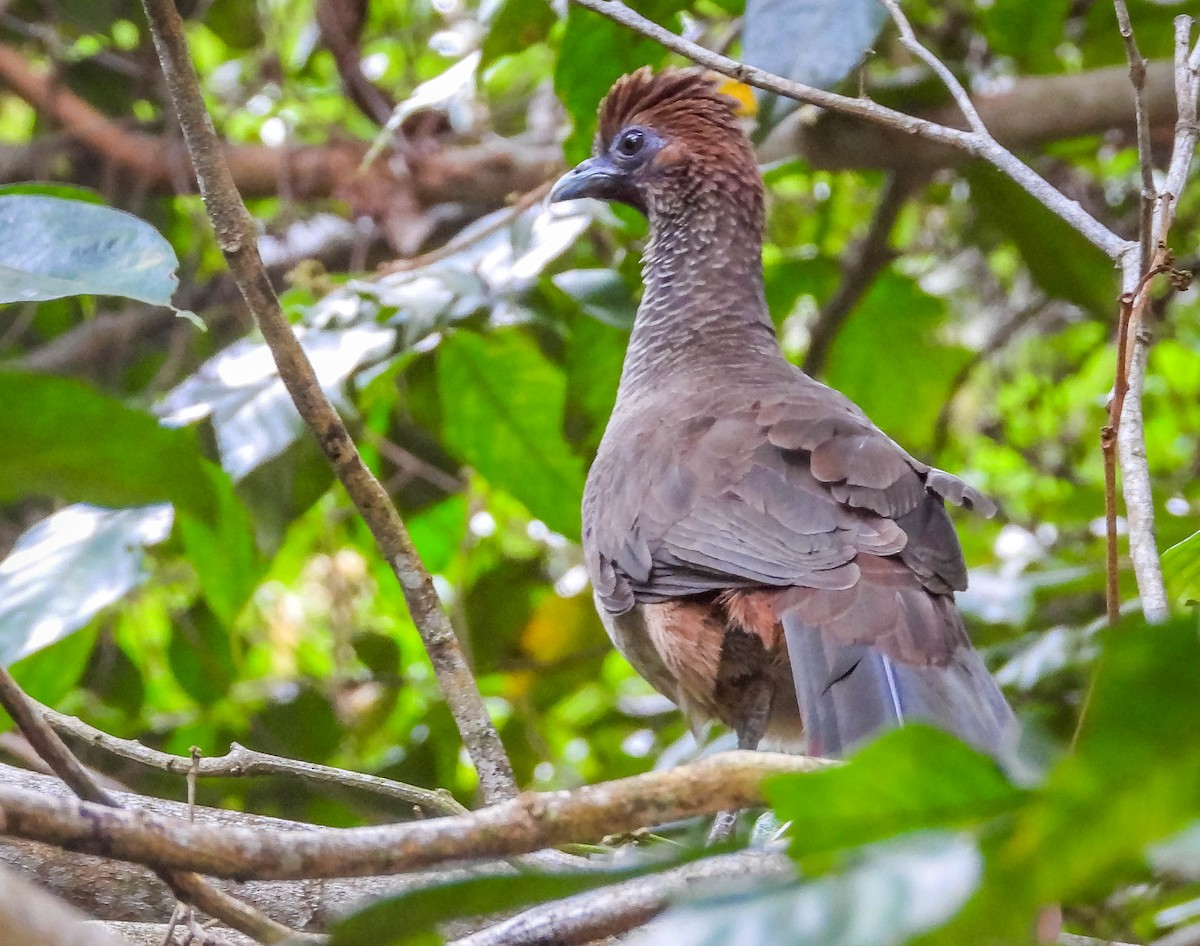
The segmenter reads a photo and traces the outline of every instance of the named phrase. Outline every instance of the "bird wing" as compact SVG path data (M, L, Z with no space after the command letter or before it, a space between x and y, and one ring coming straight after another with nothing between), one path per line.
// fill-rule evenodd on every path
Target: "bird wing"
M856 406L828 388L811 381L776 397L756 399L740 408L721 402L706 410L686 410L686 400L665 398L665 412L647 411L617 434L615 448L606 452L585 506L586 545L599 603L612 613L708 592L765 596L766 608L742 610L766 614L783 629L810 751L837 755L880 728L916 719L936 724L989 751L1003 752L1013 733L1011 712L970 642L950 594L966 585L966 566L943 499L988 512L991 502L955 478L916 461L867 420ZM767 640L771 628L747 628Z

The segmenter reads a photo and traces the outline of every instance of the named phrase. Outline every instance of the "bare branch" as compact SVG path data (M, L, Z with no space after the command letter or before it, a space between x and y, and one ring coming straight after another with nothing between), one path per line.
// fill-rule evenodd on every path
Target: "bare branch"
M971 100L968 93L948 67L919 41L897 0L881 0L899 29L901 44L929 66L946 87L966 120L971 130L981 137L990 138L992 137Z
M573 0L579 5L601 14L706 67L750 85L781 96L831 109L906 133L948 145L989 162L1114 260L1119 260L1130 253L1132 244L1118 236L1060 192L988 135L942 125L888 108L865 98L853 98L807 86L715 53L685 39L638 14L618 0Z
M1113 0L1119 31L1123 40L1129 65L1129 74L1134 93L1135 114L1137 143L1142 184L1140 199L1141 208L1139 230L1139 237L1143 270L1148 266L1151 257L1153 216L1155 199L1149 117L1146 101L1145 88L1147 63L1142 57L1137 45L1125 0Z
M98 785L43 718L6 669L0 666L0 702L39 755L76 795L85 800L110 809L120 809L120 803L113 795ZM196 906L230 926L264 943L280 942L294 935L292 930L274 921L254 908L216 888L202 877L185 871L159 870L159 876L183 900Z
M164 867L193 870L216 877L278 879L380 875L416 870L437 864L514 856L573 841L598 841L609 835L668 821L712 814L726 808L746 808L763 804L762 780L773 773L810 771L829 765L825 760L763 752L736 751L717 754L683 766L564 792L523 795L468 814L402 824L344 829L323 828L285 834L240 828L217 829L152 815L104 808L87 802L54 799L0 784L0 814L5 835L56 845L69 850Z
M224 756L200 758L195 770L200 777L231 777L281 775L298 777L310 782L356 788L421 808L425 812L439 815L458 814L467 811L448 791L426 789L380 777L277 756L249 749L234 742ZM35 704L50 725L56 730L118 757L167 772L186 775L192 767L192 760L159 751L132 740L120 739L43 705Z
M1149 621L1163 621L1169 616L1169 607L1156 540L1153 494L1146 454L1142 400L1151 341L1150 329L1143 317L1146 301L1141 272L1155 273L1158 258L1164 254L1177 203L1186 181L1200 129L1197 124L1197 106L1200 95L1200 41L1191 48L1192 17L1180 16L1175 19L1175 77L1177 120L1172 154L1163 187L1157 196L1153 219L1153 240L1155 259L1136 266L1123 265L1123 288L1131 303L1123 335L1127 340L1128 364L1118 364L1118 379L1124 370L1125 380L1122 410L1115 423L1124 499L1129 527L1129 547L1143 612Z
M172 0L143 0L154 41L219 246L264 337L292 399L372 533L378 547L399 582L465 746L477 770L484 799L490 803L514 796L516 788L511 766L429 574L421 562L405 526L385 490L365 464L343 422L321 388L313 368L282 310L259 255L254 224L241 200L205 106L180 19Z

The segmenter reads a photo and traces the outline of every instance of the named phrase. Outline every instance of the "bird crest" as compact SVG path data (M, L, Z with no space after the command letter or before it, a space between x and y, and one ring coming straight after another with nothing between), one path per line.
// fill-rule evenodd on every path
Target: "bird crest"
M600 106L597 139L598 150L604 150L624 127L638 123L664 132L712 134L714 124L720 130L740 136L739 113L743 108L743 102L724 91L728 84L717 85L719 77L698 68L671 68L655 73L647 66L617 80Z

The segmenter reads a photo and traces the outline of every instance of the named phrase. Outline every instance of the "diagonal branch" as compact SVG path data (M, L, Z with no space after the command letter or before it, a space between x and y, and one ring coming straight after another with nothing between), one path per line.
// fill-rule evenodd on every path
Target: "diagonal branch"
M484 799L490 803L512 797L517 792L511 766L429 574L417 554L407 530L385 490L365 464L346 427L321 388L313 368L285 316L259 255L254 224L240 197L204 103L195 69L189 54L181 20L172 0L143 0L153 38L193 164L201 192L220 247L276 363L279 372L297 408L363 518L400 585L466 749L477 770Z

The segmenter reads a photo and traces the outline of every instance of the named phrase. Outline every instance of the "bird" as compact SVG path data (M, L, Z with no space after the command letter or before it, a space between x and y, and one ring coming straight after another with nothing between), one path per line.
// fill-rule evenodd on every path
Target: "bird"
M733 98L722 93L712 75L696 68L644 70L620 77L601 103L592 155L556 181L547 199L554 202L590 197L632 206L650 221L643 261L644 287L624 360L616 402L587 477L582 508L584 557L598 612L615 646L644 678L682 710L695 729L716 721L735 731L738 746L840 758L885 729L918 721L935 726L998 758L1013 750L1016 717L971 642L953 596L968 583L965 562L945 502L991 515L995 504L962 480L913 458L847 397L809 376L785 358L765 301L761 255L765 212L763 181Z

